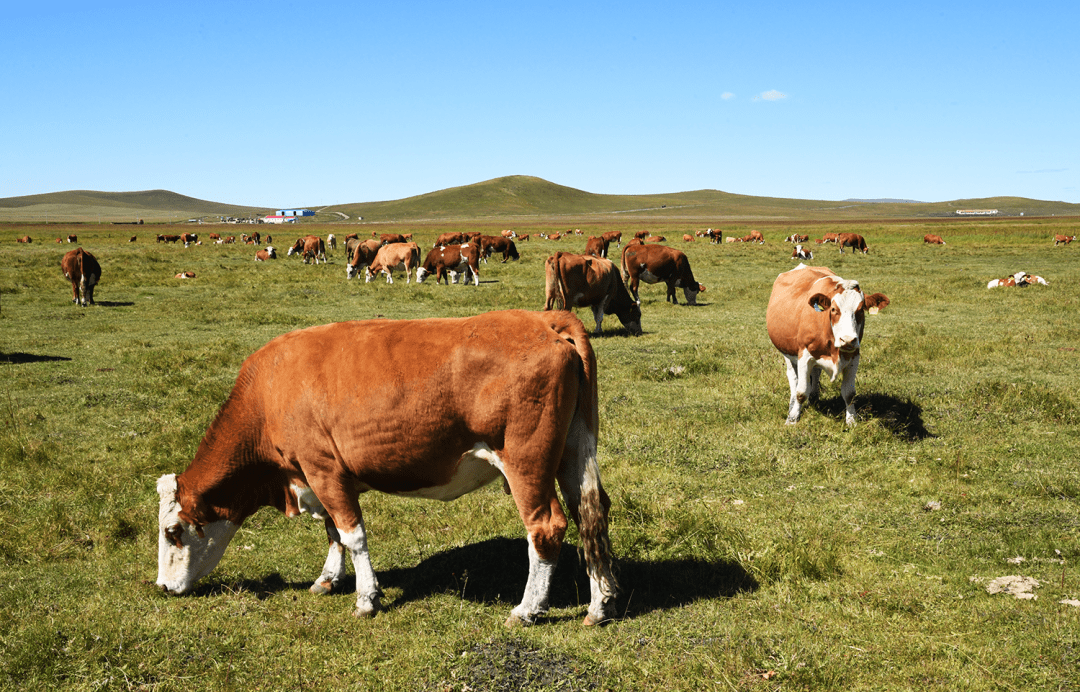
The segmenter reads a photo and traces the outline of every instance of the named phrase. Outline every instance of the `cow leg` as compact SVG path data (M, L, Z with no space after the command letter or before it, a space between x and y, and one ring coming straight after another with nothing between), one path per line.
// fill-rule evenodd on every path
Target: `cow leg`
M341 580L347 574L345 559L345 549L341 542L341 537L336 527L330 518L326 516L325 525L329 546L328 555L320 576L309 589L312 593L318 595L326 595L336 590Z
M92 275L86 279L86 283L83 294L86 304L95 305L93 296L95 284L96 286L97 276Z
M599 336L602 332L602 321L605 316L603 304L599 304L592 306L595 323L595 328L594 335Z
M841 387L841 394L845 404L845 426L855 427L856 421L854 403L856 375L859 361L859 357L855 356L849 365L843 371L843 377Z
M516 474L509 474L507 480L527 533L529 565L529 573L522 601L513 610L505 623L507 627L533 624L537 618L547 612L551 584L568 522L555 493L554 478L530 477L524 478ZM543 464L539 467L553 468L555 463Z
M79 287L79 283L73 279L72 281L73 299L73 303L78 304L80 300Z
M799 419L801 411L801 403L797 395L799 379L798 374L798 360L794 358L785 355L784 358L790 391L789 408L786 424L791 425L795 424Z
M667 299L674 304L677 305L678 303L677 299L675 281L673 280L667 283Z
M368 552L366 533L362 516L358 511L356 515L357 523L352 531L338 530L341 544L350 554L356 576L356 609L352 615L359 617L372 617L383 608L379 600L381 592Z

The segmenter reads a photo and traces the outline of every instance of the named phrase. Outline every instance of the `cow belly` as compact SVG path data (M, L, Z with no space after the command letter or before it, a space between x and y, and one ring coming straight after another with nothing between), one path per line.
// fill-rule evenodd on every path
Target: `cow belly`
M658 283L663 280L656 275L647 270L643 269L640 273L638 277L640 281L643 281L649 284L654 284Z
M409 491L392 493L403 496L450 501L472 492L502 476L502 461L485 443L479 443L461 457L454 474L446 484Z

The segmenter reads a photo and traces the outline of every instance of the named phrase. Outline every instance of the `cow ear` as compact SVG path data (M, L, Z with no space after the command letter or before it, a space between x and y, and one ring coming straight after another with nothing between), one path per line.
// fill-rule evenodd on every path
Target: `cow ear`
M890 302L889 298L883 294L879 293L874 293L864 298L864 308L871 311L871 314L875 314L880 310L888 306Z
M821 293L817 293L810 298L809 304L814 310L819 312L828 311L831 306L831 301L829 297Z

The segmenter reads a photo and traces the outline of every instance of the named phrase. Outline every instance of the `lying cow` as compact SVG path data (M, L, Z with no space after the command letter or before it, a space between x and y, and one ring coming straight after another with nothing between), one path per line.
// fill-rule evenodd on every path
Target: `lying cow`
M452 500L500 478L512 495L527 533L529 572L523 600L511 612L506 625L530 624L547 611L550 588L568 522L555 492L557 479L569 514L578 526L591 592L585 624L596 624L614 617L616 592L608 527L609 499L602 487L597 460L598 410L596 360L584 327L573 314L506 311L458 319L345 322L307 328L277 337L245 360L231 394L208 429L189 467L180 475L166 474L159 479L158 585L170 594L183 594L213 570L242 523L263 506L274 507L291 517L306 513L324 522L329 543L327 560L309 591L320 596L341 587L350 560L356 575L356 616L371 617L383 609L358 498L369 489L409 497ZM442 396L441 392L482 392L484 396Z
M865 297L857 281L842 279L825 267L810 267L801 264L794 269L780 274L774 283L766 314L768 337L785 358L790 390L789 409L786 424L798 422L803 404L809 399L816 399L819 392L820 370L824 370L833 382L842 373L841 395L845 404L845 424L851 426L855 425L855 411L853 403L866 311L874 313L888 305L889 299L879 292Z
M365 282L370 283L377 274L381 272L386 274L387 283L393 284L392 274L393 270L404 270L407 284L411 282L411 272L419 266L419 249L416 243L392 243L381 246L374 259L366 269Z
M932 234L925 234L924 237L924 244L929 244L944 245L946 244L942 237L938 235Z
M179 279L191 279L196 278L196 274L191 271L183 271L185 272L180 272L174 275L174 278Z
M624 249L622 256L622 269L628 287L636 302L640 304L638 288L640 280L650 284L664 282L667 286L666 300L678 305L675 289L682 287L688 305L696 305L696 298L699 293L705 291L705 286L698 283L694 276L685 253L671 247L660 245L628 244Z
M16 239L16 243L32 244L32 239L29 235L25 235Z
M361 268L366 269L374 260L382 245L379 239L368 239L361 241L357 238L352 238L347 241L346 248L349 258L346 265L347 279L351 279L359 274Z
M463 275L462 284L468 283L471 276L474 286L479 284L479 269L480 249L474 242L465 244L434 248L430 250L422 266L417 268L416 273L418 283L423 283L427 276L432 274L436 275L436 285L442 279L448 284L457 282L459 273Z
M628 292L618 270L610 260L598 257L557 252L546 260L545 310L550 310L557 306L567 310L575 307L592 309L595 322L595 335L602 334L602 322L606 313L615 313L631 335L641 336L641 309Z
M805 243L809 241L809 235L805 234L793 234L785 238L785 242L788 242L796 244Z
M73 302L82 306L94 305L94 288L101 277L101 268L94 255L80 247L68 252L62 257L61 264L62 274L71 282L73 294Z
M255 261L267 261L273 259L277 260L276 249L272 246L269 245L264 248L257 251L255 255Z
M1034 284L1038 284L1048 286L1048 281L1041 276L1031 275L1024 271L1020 271L1000 279L996 279L989 282L987 286L988 289L999 287L1022 287Z
M811 260L813 259L812 251L805 249L801 244L794 247L791 257L792 259Z

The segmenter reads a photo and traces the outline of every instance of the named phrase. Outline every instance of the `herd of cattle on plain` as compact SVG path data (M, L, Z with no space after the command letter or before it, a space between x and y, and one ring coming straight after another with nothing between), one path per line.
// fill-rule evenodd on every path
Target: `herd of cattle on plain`
M188 470L159 478L158 585L168 593L183 594L215 567L243 521L263 506L274 506L291 517L306 513L323 520L330 548L322 571L309 590L323 595L338 590L347 573L347 555L356 574L356 616L373 616L383 608L357 497L368 490L449 501L500 478L516 503L528 537L529 573L522 602L512 610L507 625L530 624L547 611L552 578L568 522L557 496L556 483L578 528L592 595L584 623L597 624L617 616L608 523L609 498L602 486L596 457L598 422L596 359L585 327L568 308L591 307L598 335L605 315L614 312L631 335L642 334L639 282L667 284L666 299L677 305L679 288L690 306L706 288L695 279L686 255L645 230L623 244L621 231L587 239L585 254L556 252L545 260L545 311L495 311L468 318L347 322L307 328L274 338L245 361L232 392L206 433ZM858 282L801 263L776 278L766 310L766 332L785 360L790 392L787 424L797 424L804 403L817 397L822 370L833 382L840 375L846 426L855 425L854 394L865 318L890 304L884 293L865 294ZM460 233L441 235L421 263L419 246L405 233L345 237L348 280L363 272L368 283L381 273L393 284L393 271L449 283L479 283L480 264L497 253L503 262L520 258L515 244L529 239L504 230L500 236ZM89 305L102 270L95 257L80 247L65 254L60 266L72 285L73 302ZM332 233L326 240L314 235L298 238L287 253L319 265L338 244ZM828 233L815 244L835 243L841 250L870 252L862 235ZM1042 278L1019 271L987 287L1048 283ZM813 259L806 235L792 234L792 260ZM710 229L682 239L722 242L722 232ZM159 236L159 242L199 243L197 235ZM273 245L257 250L258 262L277 258ZM764 243L761 232L725 241ZM622 248L619 268L608 257L612 244ZM482 396L442 397L444 391L483 392ZM925 235L924 243L945 245L938 235ZM1056 236L1055 243L1068 245L1076 236ZM256 234L242 241L259 246L264 240ZM355 382L395 384L356 387Z

